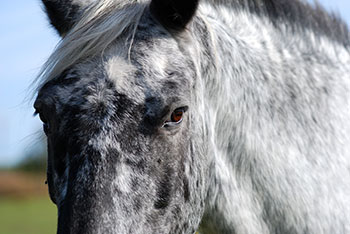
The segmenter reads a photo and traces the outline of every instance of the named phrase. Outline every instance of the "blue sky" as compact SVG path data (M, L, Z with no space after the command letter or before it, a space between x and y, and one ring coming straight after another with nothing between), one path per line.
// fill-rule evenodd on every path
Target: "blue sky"
M29 91L30 83L34 78L42 65L59 40L54 31L50 28L42 11L39 0L13 0L9 1L0 1L0 166L12 164L16 162L25 155L26 151L30 150L33 145L38 141L38 130L42 127L37 118L33 118L33 110L30 103L27 100Z
M30 84L38 72L41 66L53 50L59 39L57 35L49 25L43 12L39 0L2 0L0 3L0 167L5 166L12 165L24 157L39 140L41 124L37 117L33 118L32 100L28 100ZM319 0L327 8L339 12L349 25L350 22L350 0Z

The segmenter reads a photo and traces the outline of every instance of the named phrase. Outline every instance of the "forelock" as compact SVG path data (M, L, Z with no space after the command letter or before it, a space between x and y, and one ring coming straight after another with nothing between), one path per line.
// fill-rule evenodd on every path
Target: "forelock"
M125 45L132 46L132 41L137 27L147 5L145 0L138 1L130 0L103 0L96 1L87 7L82 17L73 28L73 29L64 36L52 54L44 65L35 82L37 85L37 91L47 82L57 77L62 73L73 66L73 65L90 57L99 56L103 57L103 52L118 38L125 38Z

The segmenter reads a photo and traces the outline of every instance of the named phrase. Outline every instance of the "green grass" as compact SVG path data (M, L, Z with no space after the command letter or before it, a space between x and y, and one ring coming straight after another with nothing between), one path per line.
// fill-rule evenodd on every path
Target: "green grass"
M14 199L8 198L0 198L0 234L52 234L56 233L56 220L57 218L55 205L46 197L42 197L40 198Z

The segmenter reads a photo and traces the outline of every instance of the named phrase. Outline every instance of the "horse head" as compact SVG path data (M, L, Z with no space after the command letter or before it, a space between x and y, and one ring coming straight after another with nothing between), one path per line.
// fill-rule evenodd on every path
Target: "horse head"
M42 79L34 106L42 121L48 142L48 164L47 175L50 197L58 208L58 233L195 233L204 211L204 201L207 191L207 176L210 164L206 157L207 147L203 143L207 135L204 125L204 110L199 95L203 95L198 80L200 73L194 50L187 49L184 45L192 42L188 27L196 10L198 1L169 1L153 0L150 4L133 1L99 1L43 0L50 21L62 37L62 41L48 61L42 73Z

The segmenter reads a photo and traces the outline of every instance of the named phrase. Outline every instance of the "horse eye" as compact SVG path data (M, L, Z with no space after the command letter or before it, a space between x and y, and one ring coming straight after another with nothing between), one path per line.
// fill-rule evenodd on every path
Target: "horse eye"
M180 123L178 122L182 121L183 115L184 113L184 109L182 108L177 108L179 109L174 110L172 114L171 115L171 122L176 123Z
M44 131L46 135L48 135L50 131L49 124L45 123L43 123L43 131Z
M168 127L175 126L181 123L182 122L184 113L187 111L188 107L181 107L176 109L172 112L172 113L169 120L164 123L163 127Z
M47 120L43 114L37 111L35 111L34 115L40 114L39 115L39 117L43 124L43 130L47 136L48 132L49 134L49 125Z
M41 121L45 124L47 123L47 119L45 117L42 113L39 113L39 117Z

